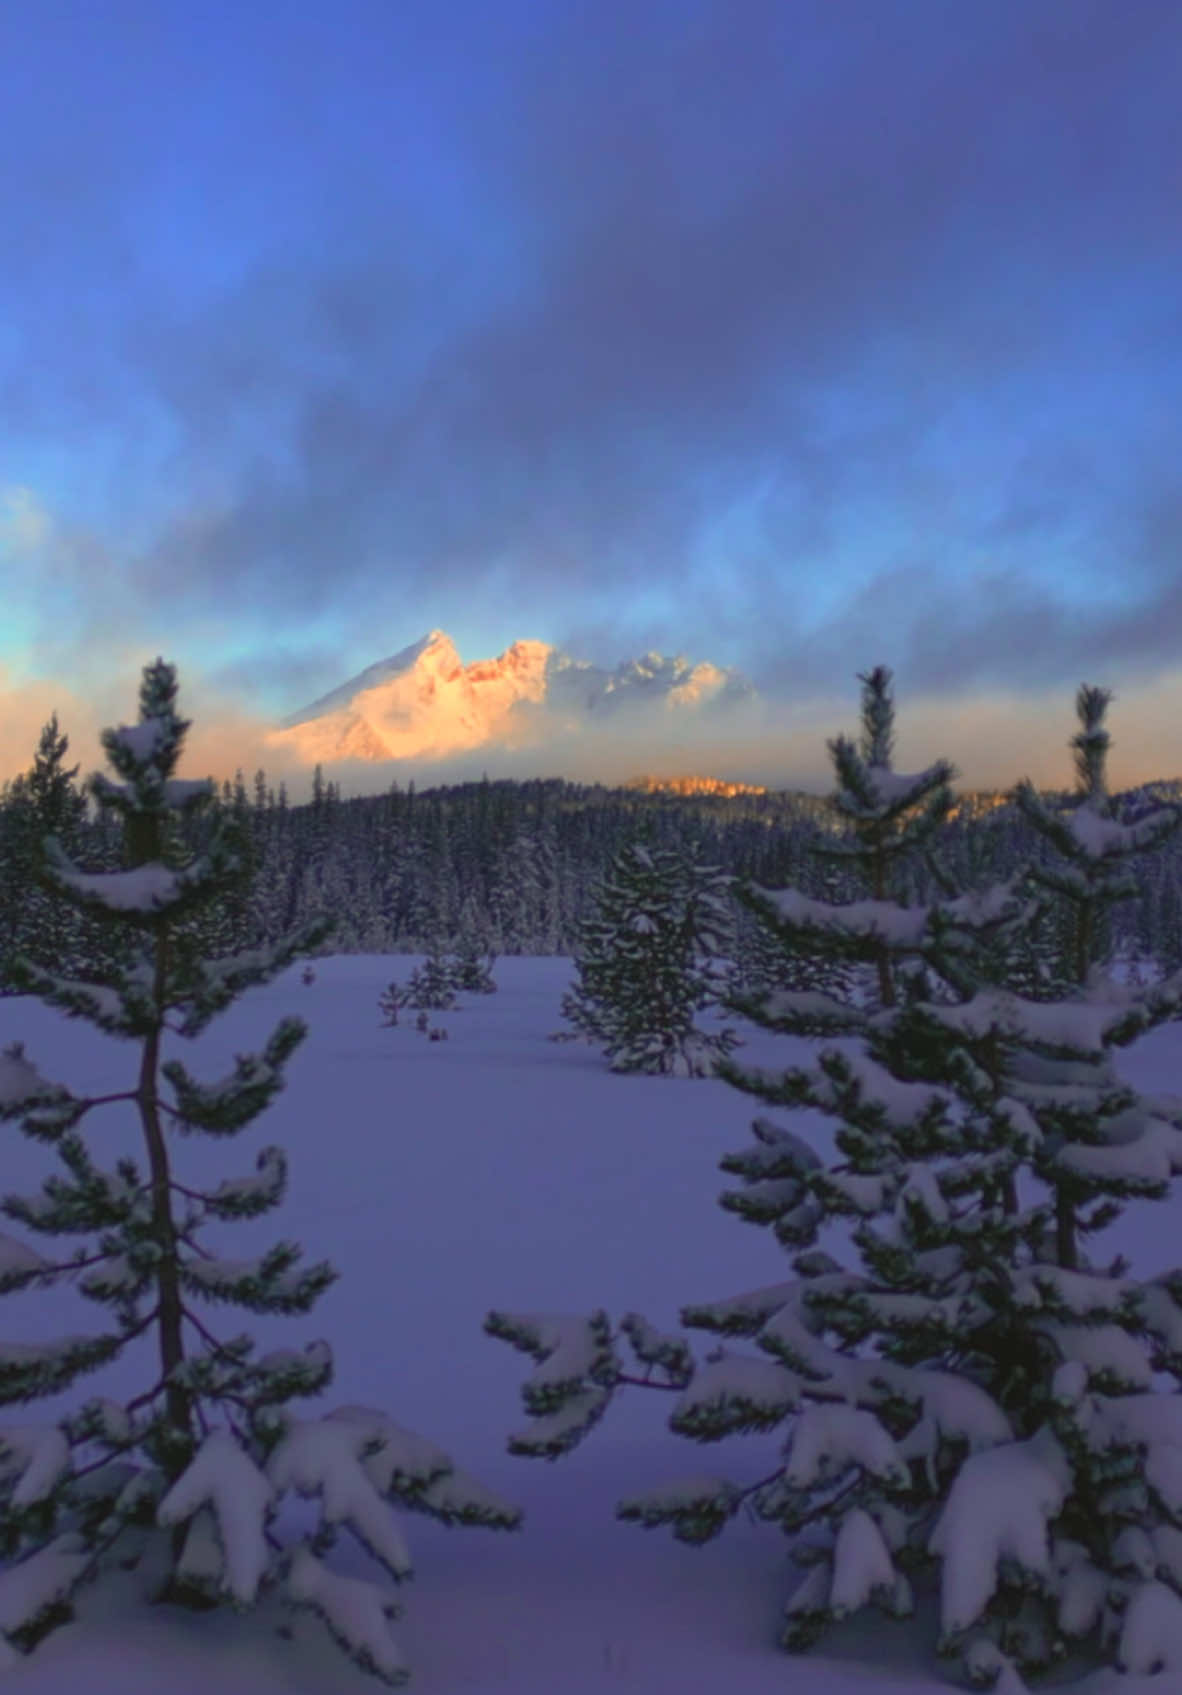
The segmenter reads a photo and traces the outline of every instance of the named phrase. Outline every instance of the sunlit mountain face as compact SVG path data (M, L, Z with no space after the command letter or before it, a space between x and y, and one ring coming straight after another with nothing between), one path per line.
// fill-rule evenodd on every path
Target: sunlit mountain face
M479 749L517 749L551 737L593 733L614 724L655 731L700 720L715 723L731 708L754 698L752 687L737 671L651 652L608 669L575 659L543 641L517 640L497 657L465 663L448 635L437 628L404 650L374 664L284 720L268 739L308 764L347 760L369 762L446 757Z

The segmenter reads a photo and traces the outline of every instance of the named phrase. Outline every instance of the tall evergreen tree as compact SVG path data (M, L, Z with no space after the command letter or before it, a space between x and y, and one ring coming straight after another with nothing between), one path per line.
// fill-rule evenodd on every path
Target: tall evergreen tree
M772 1108L809 1109L834 1123L834 1149L766 1116L755 1119L753 1142L721 1162L741 1182L721 1203L746 1221L770 1229L791 1257L792 1276L748 1293L681 1309L682 1322L725 1339L700 1365L683 1338L661 1334L634 1312L619 1325L642 1369L626 1369L608 1318L490 1312L485 1326L540 1362L522 1393L532 1421L509 1441L513 1452L552 1457L573 1447L603 1415L615 1391L634 1383L676 1393L670 1428L697 1441L786 1428L787 1438L752 1482L700 1475L619 1504L618 1515L698 1543L717 1535L743 1505L792 1536L805 1576L787 1602L784 1644L804 1649L832 1623L872 1603L906 1616L919 1583L938 1565L942 1651L960 1655L973 1682L1045 1668L1070 1650L1144 1672L1182 1632L1181 1395L1160 1392L1155 1371L1182 1382L1182 1272L1139 1282L1123 1262L1091 1260L1058 1230L1058 1197L1066 1193L1079 1234L1096 1238L1130 1200L1163 1199L1182 1164L1182 1103L1138 1095L1115 1071L1113 1053L1182 1007L1182 977L1142 990L1114 983L1095 968L1059 1001L1031 1001L997 979L1033 914L1022 877L958 894L936 862L936 895L924 904L873 898L827 906L792 889L764 896L792 942L869 960L879 989L862 1004L807 988L766 995L750 1011L768 1030L821 1041L814 1063L750 1070L728 1061L723 1074ZM1177 827L1176 808L1122 820L1101 805L1049 823L1077 875L1060 878L1067 899L1099 888L1111 866ZM831 746L842 792L852 787L860 820L895 794L947 814L927 778L880 780L881 761L857 769L840 742ZM734 1337L754 1340L755 1354L730 1350ZM1095 761L1094 718L1084 724Z
M440 943L436 940L420 964L414 968L405 984L390 983L378 1003L382 1011L389 1012L401 1007L425 1011L432 1010L450 1010L457 1004L452 970Z
M909 862L926 852L948 817L952 803L953 766L942 759L916 775L896 774L892 765L895 735L892 672L884 665L858 677L862 684L861 730L858 742L841 735L828 744L838 783L831 804L849 831L820 850L860 873L871 900L882 903L903 899L902 876ZM891 936L884 930L880 934L872 919L867 934L874 944L869 950L876 970L879 998L883 1007L895 1004L898 989L891 967ZM772 920L791 925L791 912L781 907Z
M1085 684L1077 691L1076 710L1080 728L1071 741L1077 780L1074 804L1059 810L1042 799L1027 780L1018 785L1013 795L1023 815L1055 852L1059 863L1032 865L1029 876L1055 897L1061 920L1052 933L1058 939L1047 976L1052 983L1084 989L1094 968L1112 951L1112 908L1139 896L1139 884L1131 862L1158 849L1180 827L1182 810L1175 806L1155 807L1129 823L1120 820L1108 790L1107 761L1111 740L1104 721L1112 692ZM1056 1184L1056 1223L1059 1262L1066 1268L1076 1265L1076 1182L1064 1179Z
M53 838L46 844L45 879L62 900L99 917L127 938L126 963L102 984L73 978L23 957L14 963L22 989L136 1047L137 1074L125 1091L89 1098L47 1082L17 1047L0 1056L0 1115L55 1152L63 1168L35 1196L6 1196L0 1210L33 1233L84 1239L73 1253L52 1260L12 1237L0 1241L0 1288L46 1287L71 1279L110 1316L100 1334L0 1346L0 1402L27 1402L54 1394L115 1358L138 1336L152 1336L159 1359L154 1380L124 1404L98 1396L58 1422L0 1426L0 1553L12 1563L0 1575L0 1626L9 1658L68 1615L70 1594L113 1562L144 1561L157 1600L247 1606L269 1595L318 1612L358 1664L395 1684L406 1676L405 1660L387 1625L395 1606L385 1585L333 1571L324 1558L343 1524L396 1582L410 1574L409 1553L389 1503L398 1502L450 1522L514 1525L519 1513L457 1476L448 1456L373 1410L345 1406L317 1419L296 1415L291 1403L324 1391L334 1370L327 1342L257 1355L250 1335L217 1336L200 1309L211 1301L265 1314L305 1313L337 1275L328 1263L302 1265L299 1245L283 1240L252 1259L226 1259L201 1244L205 1224L254 1219L280 1204L287 1162L278 1145L261 1150L254 1173L207 1188L175 1178L176 1133L229 1137L249 1126L281 1090L285 1064L306 1034L300 1019L283 1018L258 1054L239 1056L228 1076L202 1083L180 1059L163 1059L165 1035L194 1039L248 986L267 981L323 935L322 926L210 962L200 952L198 916L241 875L232 834L212 809L213 785L175 777L188 724L178 713L174 669L160 661L144 669L138 723L103 732L102 744L118 780L96 774L92 792L122 819L125 865L115 872L83 873ZM136 1113L148 1168L127 1157L108 1170L94 1157L81 1128L92 1111L111 1106ZM276 1504L289 1489L321 1499L321 1524L313 1537L285 1547L272 1530ZM212 813L199 854L185 852L181 823Z
M448 965L448 971L452 985L458 992L488 994L496 991L497 985L492 975L495 955L490 945L488 929L481 921L474 902L469 898L460 909L457 935Z
M65 758L69 748L69 738L60 729L56 713L53 713L42 730L27 781L27 789L38 827L44 834L51 834L68 843L73 841L85 811L85 798L75 783L80 766L65 767Z
M749 1003L782 989L818 989L830 994L848 995L854 991L856 968L847 957L818 954L812 945L799 946L778 926L775 914L755 885L740 881L734 891L738 904L734 966L725 1003L734 1011L745 1012ZM823 881L830 897L836 894L837 875L830 867Z
M716 868L699 866L691 854L637 840L618 853L598 891L595 910L582 928L575 960L578 981L562 1002L563 1014L580 1033L602 1044L612 1069L689 1076L710 1076L735 1039L730 1031L706 1033L694 1024L696 1013L719 999L718 960L727 951L732 928L728 881Z
M84 945L93 951L99 943L93 927L79 915L50 900L37 883L43 838L52 834L72 850L77 848L86 810L86 800L76 781L79 767L64 764L70 744L54 713L42 729L31 768L10 787L0 820L0 911L4 916L0 955L23 951L54 967L77 970Z

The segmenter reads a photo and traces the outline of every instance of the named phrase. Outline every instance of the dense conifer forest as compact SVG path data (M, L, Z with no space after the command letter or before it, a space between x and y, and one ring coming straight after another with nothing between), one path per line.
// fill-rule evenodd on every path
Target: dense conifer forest
M611 859L642 833L660 847L691 851L700 863L771 888L791 884L813 894L850 898L840 860L827 862L812 849L844 828L827 798L794 791L696 794L584 785L558 780L483 780L417 792L413 783L374 796L347 799L317 770L310 802L295 806L262 773L222 784L214 814L242 840L254 872L250 895L229 896L210 923L212 951L269 943L293 925L330 914L336 926L327 948L334 952L414 952L467 939L496 954L569 954ZM59 835L77 862L95 870L120 863L120 826L84 799L78 768L67 763L68 741L54 721L46 726L29 772L0 789L0 961L16 950L61 958L66 936L34 884L35 846L47 831ZM1046 852L1016 808L1002 793L962 794L942 838L941 859L962 886L985 885ZM1114 919L1117 954L1170 969L1182 962L1182 844L1171 843L1142 881L1137 899ZM1161 782L1121 798L1134 812L1182 794L1179 782ZM909 899L923 899L930 891L931 871L923 864L910 869ZM99 945L93 918L73 919L80 954ZM740 946L750 932L740 914Z

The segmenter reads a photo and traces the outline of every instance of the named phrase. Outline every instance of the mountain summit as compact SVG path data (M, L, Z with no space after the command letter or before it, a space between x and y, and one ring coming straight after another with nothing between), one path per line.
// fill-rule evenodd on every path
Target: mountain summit
M752 688L737 672L651 652L608 670L574 658L541 641L517 640L495 658L464 663L448 634L435 628L418 641L371 666L284 720L267 740L295 752L301 763L439 758L483 748L516 749L557 734L576 734L624 717L630 728L657 727L750 697Z

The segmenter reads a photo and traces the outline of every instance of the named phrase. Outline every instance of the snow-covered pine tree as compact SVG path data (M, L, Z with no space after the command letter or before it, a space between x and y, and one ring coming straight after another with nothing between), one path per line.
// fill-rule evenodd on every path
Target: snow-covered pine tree
M1182 967L1182 890L1176 868L1171 867L1164 877L1158 903L1158 923L1154 937L1153 951L1155 960L1162 971L1171 972Z
M255 831L255 821L241 769L236 771L229 806L223 803L222 816L216 819L215 826L223 831L240 866L241 874L227 897L223 897L217 914L220 929L219 946L211 947L210 953L215 959L223 951L230 953L239 952L256 939L252 934L253 908L253 889L260 867L261 854Z
M491 940L497 951L507 954L527 952L536 935L535 917L542 899L537 842L527 829L519 827L511 839L500 843L490 882L488 904Z
M492 968L495 963L495 956L491 951L482 953L470 939L461 936L454 953L448 961L448 973L451 984L457 992L487 994L496 992L497 984L492 975Z
M575 960L578 981L563 999L562 1012L578 1033L602 1044L612 1070L708 1077L735 1042L733 1031L705 1032L694 1024L696 1013L719 1000L718 959L728 951L732 930L729 879L715 867L700 866L692 852L641 840L628 844L615 856L596 894L594 910L581 929Z
M760 926L759 969L739 977L728 998L728 1006L757 1022L765 1022L767 1002L781 989L816 990L830 999L848 1000L860 984L865 1000L885 1008L895 1005L907 978L923 968L915 951L914 909L906 904L910 868L919 860L939 874L946 893L952 888L930 851L951 810L954 768L943 759L915 774L897 773L892 766L896 722L891 671L883 665L861 675L861 729L858 741L841 735L827 743L837 782L829 803L840 829L836 835L819 835L810 848L815 859L829 862L824 899L794 889L772 891L750 882L739 885L736 896ZM860 885L866 899L841 900L840 890Z
M486 994L496 992L497 985L492 976L495 954L490 945L488 926L482 919L473 895L469 893L461 905L458 921L458 932L447 963L447 969L452 987L459 992Z
M175 1134L235 1135L255 1120L282 1087L285 1064L306 1033L300 1019L284 1018L258 1054L239 1056L228 1076L201 1083L179 1059L164 1059L166 1041L196 1038L246 987L267 981L323 936L322 924L262 949L206 961L196 947L196 916L240 873L224 834L213 828L196 857L182 850L180 819L209 807L213 785L175 777L188 723L177 714L175 670L159 660L143 670L138 724L104 731L102 744L119 780L96 774L92 791L123 820L126 865L121 871L85 873L51 840L46 847L46 880L64 901L98 915L127 938L127 966L104 983L71 979L24 958L14 962L23 990L134 1045L139 1061L126 1091L88 1098L46 1081L18 1047L0 1055L0 1115L55 1152L63 1168L35 1196L5 1196L0 1211L40 1236L80 1239L74 1251L50 1258L12 1237L0 1237L0 1291L73 1281L110 1316L99 1334L0 1346L0 1403L27 1402L59 1393L146 1334L159 1353L156 1378L124 1404L100 1396L54 1422L0 1425L0 1643L8 1661L67 1616L72 1592L118 1562L142 1563L154 1599L246 1607L265 1598L315 1610L359 1665L396 1684L407 1668L387 1622L397 1609L386 1584L333 1571L324 1558L344 1525L396 1583L410 1574L410 1554L390 1503L427 1512L449 1523L513 1526L520 1514L456 1471L447 1454L373 1410L344 1405L321 1417L298 1416L290 1403L323 1392L332 1378L332 1354L326 1341L257 1355L250 1335L217 1336L200 1309L211 1301L271 1315L305 1313L337 1275L326 1262L302 1266L300 1246L283 1240L251 1259L225 1259L201 1245L204 1224L257 1218L281 1203L288 1169L280 1146L264 1147L251 1174L203 1188L174 1177ZM102 1106L136 1113L148 1166L126 1157L107 1170L91 1153L81 1127ZM271 1526L278 1501L290 1489L321 1499L321 1523L313 1538L284 1547Z
M420 965L413 968L406 984L390 983L380 999L379 1007L385 1014L393 1007L404 1007L424 1011L453 1009L457 1003L451 968L440 939L437 934L430 942L429 950Z
M0 833L0 981L3 975L3 956L20 950L50 966L64 970L77 970L84 946L94 951L99 940L94 927L84 916L53 902L37 884L41 841L51 834L70 847L76 844L85 815L86 801L76 782L78 766L66 767L69 738L61 732L56 712L42 728L31 768L13 782L5 796Z
M767 898L823 940L878 942L879 995L861 1007L806 989L765 998L759 1013L769 1029L830 1039L813 1064L758 1071L727 1064L729 1079L774 1107L814 1109L837 1124L831 1156L785 1125L757 1118L753 1145L722 1160L743 1184L721 1200L744 1220L769 1228L792 1257L792 1277L745 1294L682 1308L682 1322L726 1339L700 1366L685 1341L630 1313L620 1325L643 1371L625 1370L608 1316L489 1313L485 1326L540 1362L522 1392L532 1423L509 1441L513 1452L552 1457L570 1449L599 1421L619 1386L638 1383L677 1393L670 1428L697 1441L787 1427L787 1439L751 1483L702 1474L618 1505L618 1515L696 1543L716 1535L744 1504L797 1539L793 1554L807 1574L788 1600L785 1645L798 1649L870 1602L902 1616L911 1610L916 1582L938 1560L942 1643L976 1683L1043 1668L1069 1650L1142 1672L1161 1662L1182 1671L1182 1396L1157 1390L1155 1370L1182 1380L1182 1271L1137 1282L1122 1262L1062 1261L1054 1195L1065 1185L1083 1234L1095 1234L1131 1199L1163 1197L1182 1162L1182 1100L1141 1098L1116 1072L1111 1054L1182 1006L1182 978L1137 991L1094 974L1063 1003L1031 1002L996 984L996 969L1033 915L1020 879L910 907L878 899L823 911L790 891ZM1161 840L1174 823L1168 810L1130 822L1099 814L1071 831L1100 859ZM821 1230L843 1221L848 1236L818 1247ZM731 1351L734 1337L754 1340L756 1353Z
M1064 917L1054 931L1061 939L1058 953L1049 963L1048 980L1084 988L1094 967L1111 951L1111 914L1114 907L1139 896L1139 884L1130 862L1159 848L1182 822L1182 808L1150 805L1128 820L1119 819L1107 785L1107 758L1112 740L1104 723L1112 692L1084 684L1077 693L1076 710L1080 728L1072 740L1077 782L1074 804L1059 810L1046 803L1027 780L1015 787L1014 798L1023 815L1058 856L1059 864L1033 864L1029 876L1053 894ZM1059 1263L1069 1268L1075 1265L1076 1218L1073 1180L1056 1184Z
M742 1014L748 1001L785 988L821 990L829 994L845 996L854 992L857 969L844 956L818 953L814 946L796 947L777 926L775 918L750 882L736 883L734 891L738 907L734 963L725 1000L725 1005ZM831 866L823 877L826 898L836 902L838 877Z
M895 734L895 712L892 671L881 664L861 676L861 728L858 742L841 735L827 744L838 782L830 803L849 834L817 844L815 849L861 879L871 901L885 903L877 923L872 911L868 926L855 921L853 957L858 961L873 960L881 1005L894 1005L899 987L891 967L891 915L906 898L905 876L909 865L922 856L932 870L939 870L929 851L950 813L955 769L943 759L916 774L896 774L892 764ZM820 925L809 921L817 913L806 905L799 913L804 923L794 923L794 900L757 903L785 939L806 946L810 933L815 950L841 957L850 927L845 920L830 925L828 918L840 903L821 902Z

